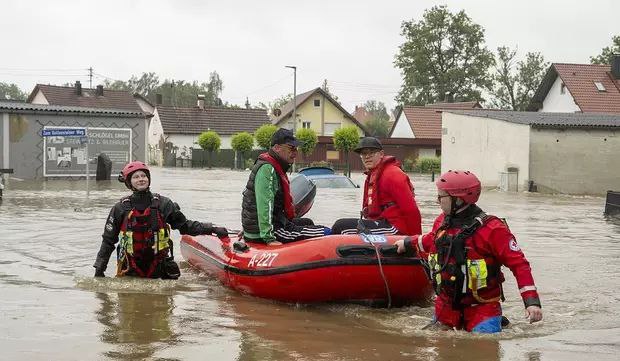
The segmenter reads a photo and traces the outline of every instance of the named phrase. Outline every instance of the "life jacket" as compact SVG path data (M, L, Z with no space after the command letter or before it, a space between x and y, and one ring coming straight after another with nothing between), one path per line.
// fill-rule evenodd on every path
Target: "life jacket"
M391 200L385 200L380 196L379 181L386 167L392 164L399 167L400 165L394 156L384 156L380 163L369 174L366 181L364 200L363 216L366 218L375 220L381 218L383 211L388 208L396 205L395 201Z
M435 253L431 252L428 256L429 273L437 295L444 293L452 298L452 307L461 308L466 305L503 301L504 299L501 285L504 280L501 270L501 265L495 257L481 253L480 248L475 245L474 233L478 232L478 235L484 239L489 236L491 230L487 227L482 227L492 220L500 218L480 212L474 219L473 223L464 225L460 230L454 233L448 231L447 226L443 225L437 230L435 240Z
M362 213L365 218L376 220L382 217L385 210L396 205L395 200L386 200L380 195L379 182L386 167L393 165L400 168L400 163L392 156L384 156L381 161L374 170L372 170L366 180L366 184L364 188L364 208L362 209ZM411 193L414 194L413 186L410 179L408 184L411 188Z
M152 278L159 266L172 250L172 243L170 239L170 227L165 221L159 209L159 195L154 193L151 205L142 211L133 207L129 197L123 198L120 203L126 207L127 211L120 228L119 237L119 245L117 251L117 277L131 274L148 278Z

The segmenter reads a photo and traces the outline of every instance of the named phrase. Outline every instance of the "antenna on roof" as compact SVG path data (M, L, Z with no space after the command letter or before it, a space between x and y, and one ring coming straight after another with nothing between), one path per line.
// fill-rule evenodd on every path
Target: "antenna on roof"
M89 88L92 89L92 84L93 70L92 66L88 68L89 72Z

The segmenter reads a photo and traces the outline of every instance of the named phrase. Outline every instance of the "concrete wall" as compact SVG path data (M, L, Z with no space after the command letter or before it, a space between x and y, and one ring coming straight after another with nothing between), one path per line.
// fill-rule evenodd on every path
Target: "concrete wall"
M577 112L582 111L575 102L573 97L567 87L564 88L564 94L561 93L561 90L563 82L559 76L558 76L552 86L543 102L543 107L538 111L543 112Z
M620 131L591 129L568 129L564 130L552 129L532 129L530 151L531 155L530 176L537 186L539 192L603 195L607 190L620 190Z
M75 114L65 115L44 113L36 114L28 114L12 113L8 115L9 123L9 166L15 170L14 177L25 179L43 178L44 141L41 132L44 126L91 127L132 128L132 160L146 161L146 118L127 118L94 116L86 114ZM2 119L8 118L4 113ZM97 155L90 154L91 158Z
M394 126L393 132L390 138L415 138L412 128L408 121L404 111L402 111Z
M505 172L508 167L519 167L519 190L523 190L529 178L529 126L488 118L454 114L443 111L442 116L442 133L441 162L442 172L458 169L469 170L475 173L485 187L493 187L498 186L500 178L500 172Z

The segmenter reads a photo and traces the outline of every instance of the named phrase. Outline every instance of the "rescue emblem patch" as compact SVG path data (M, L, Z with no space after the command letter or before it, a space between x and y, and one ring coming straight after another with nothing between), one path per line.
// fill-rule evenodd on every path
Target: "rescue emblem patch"
M105 227L105 229L109 232L111 232L113 229L113 225L111 223L107 223Z
M509 248L513 251L519 251L521 250L518 244L517 244L515 239L514 238L510 240L509 244Z

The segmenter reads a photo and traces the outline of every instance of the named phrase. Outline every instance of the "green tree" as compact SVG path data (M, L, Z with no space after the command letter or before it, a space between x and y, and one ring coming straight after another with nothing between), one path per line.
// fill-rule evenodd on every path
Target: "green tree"
M0 100L4 99L15 100L26 100L28 94L24 92L15 84L11 83L12 84L0 82Z
M336 130L334 133L333 138L334 145L336 149L344 152L346 159L347 173L350 178L350 174L351 175L349 158L349 154L351 150L355 149L359 142L359 138L358 128L355 126L346 126Z
M198 143L201 148L209 152L209 156L208 167L211 168L212 159L212 155L214 151L218 151L221 144L221 140L219 135L214 131L208 131L200 134L198 138Z
M156 94L161 94L165 104L181 107L192 107L196 105L198 95L205 95L205 106L223 106L224 104L220 98L221 93L223 89L223 82L217 72L214 71L210 73L208 82L202 82L194 81L190 82L182 80L164 80L162 83L154 72L144 73L139 77L133 75L128 81L116 80L112 81L107 79L104 83L104 87L115 90L122 90L139 93L154 102L156 99ZM240 107L226 103L227 107Z
M270 124L265 124L260 127L254 132L254 137L258 146L264 149L269 149L271 146L271 139L273 135L277 130L277 126Z
M254 144L254 140L252 135L247 132L240 132L232 136L231 143L232 148L241 155L242 159L241 160L241 164L245 164L244 159L247 154L252 148Z
M364 124L366 128L369 132L371 136L380 137L387 137L390 131L389 116L386 107L384 103L373 100L368 100L362 107L369 113L370 117Z
M544 57L538 52L528 52L524 60L516 62L516 57L517 51L504 46L497 49L497 58L495 64L495 72L493 76L494 83L492 105L498 108L525 111L542 80L550 63L544 61Z
M600 64L609 65L612 63L614 54L620 54L620 35L612 36L612 45L607 47L603 48L600 54L596 56L590 57L591 64Z
M394 63L401 71L403 78L403 84L396 98L398 103L408 105L421 105L444 101L457 101L480 100L482 90L490 88L491 84L488 68L494 63L493 54L485 47L484 29L469 18L463 10L453 15L445 6L436 6L425 11L421 20L417 21L412 20L403 22L401 28L401 35L405 37L405 41L400 47Z
M305 158L311 154L312 154L315 148L318 143L318 137L316 133L313 129L307 128L301 128L296 131L296 138L301 142L300 149Z

